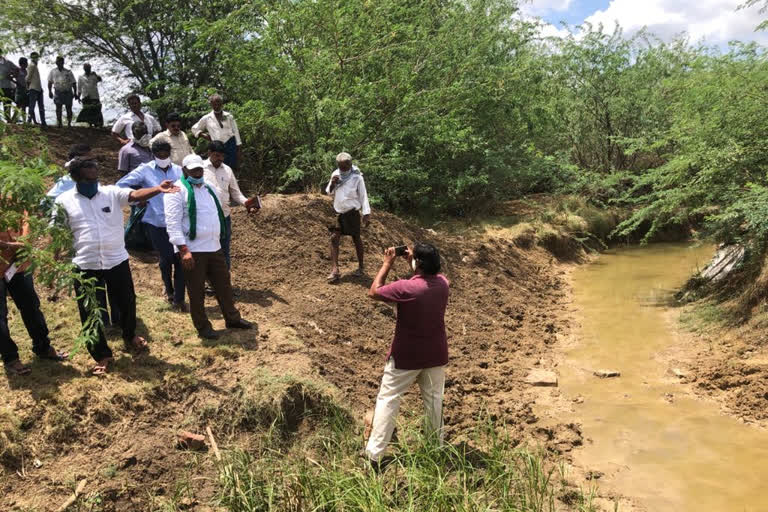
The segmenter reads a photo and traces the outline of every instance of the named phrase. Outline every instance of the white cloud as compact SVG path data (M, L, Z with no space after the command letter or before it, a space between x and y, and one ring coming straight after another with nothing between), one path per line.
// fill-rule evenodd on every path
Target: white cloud
M567 11L573 2L573 0L532 0L521 3L520 8L523 13L533 16L542 16L554 12L560 12Z
M593 13L584 21L594 25L603 24L606 30L612 30L617 21L628 36L644 27L665 41L685 31L694 42L703 39L710 44L724 44L731 40L751 41L755 40L762 43L768 43L768 34L764 32L754 32L754 28L763 18L756 8L741 10L735 10L741 2L732 0L612 0L607 8Z

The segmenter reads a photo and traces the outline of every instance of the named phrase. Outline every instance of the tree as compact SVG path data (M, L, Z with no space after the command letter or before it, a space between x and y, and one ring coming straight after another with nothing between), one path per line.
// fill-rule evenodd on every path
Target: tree
M215 23L221 17L243 5L244 0L7 0L0 11L0 33L21 47L35 47L52 46L66 51L69 55L85 60L96 58L108 62L118 76L126 76L134 88L154 99L162 97L170 85L182 84L186 87L216 86L220 70L217 65L218 49L216 41L208 40L201 41L199 35L201 27Z

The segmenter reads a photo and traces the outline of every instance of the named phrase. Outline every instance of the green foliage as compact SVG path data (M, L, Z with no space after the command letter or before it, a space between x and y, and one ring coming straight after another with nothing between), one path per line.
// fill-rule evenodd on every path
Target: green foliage
M219 466L219 504L232 512L250 512L266 510L321 510L334 511L357 510L381 511L394 510L507 510L525 512L552 512L565 509L560 501L565 502L568 510L591 511L596 509L591 502L591 494L564 486L564 470L552 464L544 452L520 447L496 424L480 422L468 443L439 445L433 437L425 436L412 426L401 428L394 459L381 474L377 474L359 455L359 436L345 424L333 424L321 431L311 452L304 447L281 449L267 436L255 454L238 450L225 454L225 459Z
M768 215L766 140L768 124L764 115L768 100L764 85L768 74L765 51L755 45L733 45L727 54L705 53L697 56L688 63L688 71L670 79L666 86L675 91L666 105L666 114L670 126L656 138L648 141L645 145L663 149L664 164L633 177L633 186L622 196L622 201L638 207L633 216L619 226L620 233L630 233L643 224L650 225L649 236L668 224L702 222L706 233L723 242L764 240Z

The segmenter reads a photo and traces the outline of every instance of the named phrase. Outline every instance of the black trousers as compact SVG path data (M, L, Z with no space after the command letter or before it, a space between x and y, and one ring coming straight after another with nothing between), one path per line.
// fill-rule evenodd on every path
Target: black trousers
M169 240L169 236L166 228L157 227L148 223L142 223L151 241L154 248L159 254L159 266L167 297L169 301L175 304L184 304L185 285L184 272L181 264L179 255L174 253L174 249Z
M103 280L110 292L110 299L115 298L120 314L120 326L122 330L122 337L126 343L130 343L135 336L136 326L136 296L128 259L113 268L104 270L79 270L87 278L94 278L98 281ZM89 353L97 361L112 356L112 352L107 343L103 330L100 330L97 342L88 346ZM78 307L82 323L86 321L88 314L85 307L85 301L81 294L81 286L76 283L75 290L78 297Z
M49 333L44 317L40 309L40 302L35 290L32 274L22 272L15 275L8 284L0 275L0 354L4 363L11 363L19 358L17 346L10 336L7 319L8 314L7 303L7 295L10 295L20 312L25 326L33 344L34 354L43 355L48 351L50 346Z

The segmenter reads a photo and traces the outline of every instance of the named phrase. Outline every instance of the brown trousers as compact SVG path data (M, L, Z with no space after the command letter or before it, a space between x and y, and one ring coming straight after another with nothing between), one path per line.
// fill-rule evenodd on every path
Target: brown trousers
M215 252L193 252L194 267L191 271L184 269L184 278L188 293L190 304L190 311L194 326L199 331L203 331L212 327L205 312L205 285L206 279L210 281L220 308L227 324L237 322L242 318L234 304L230 275L223 252L220 250Z

